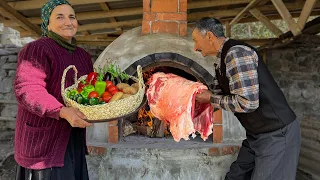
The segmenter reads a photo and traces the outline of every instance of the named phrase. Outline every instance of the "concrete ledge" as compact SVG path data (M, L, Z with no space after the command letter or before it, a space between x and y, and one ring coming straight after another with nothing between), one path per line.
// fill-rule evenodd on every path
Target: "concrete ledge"
M163 149L127 148L94 148L96 153L97 152L102 149L103 155L92 154L87 157L90 178L94 180L97 179L102 180L106 179L111 180L122 179L157 180L164 179L168 180L185 179L205 179L218 180L223 179L229 168L232 162L236 159L238 151L238 147L230 146L222 146L219 148L199 148L177 149Z

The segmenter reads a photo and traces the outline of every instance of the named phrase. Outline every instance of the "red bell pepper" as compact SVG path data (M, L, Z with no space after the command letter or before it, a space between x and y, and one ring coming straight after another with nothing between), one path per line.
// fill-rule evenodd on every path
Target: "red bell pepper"
M98 73L96 72L93 72L89 73L87 77L86 82L92 85L95 85L96 79L97 81Z

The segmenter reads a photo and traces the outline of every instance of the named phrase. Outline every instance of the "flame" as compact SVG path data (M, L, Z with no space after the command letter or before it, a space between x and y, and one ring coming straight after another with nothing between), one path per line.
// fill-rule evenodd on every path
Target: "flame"
M145 108L141 108L138 113L138 118L140 121L141 125L147 125L152 128L154 115L149 111L145 110ZM146 121L148 122L145 122Z
M146 125L152 128L153 124L153 120L154 116L151 112L146 110L145 107L143 108L141 108L138 113L138 125L142 125L146 126ZM152 76L153 72L155 69L156 68L151 68L150 70L143 73L143 77L146 83L147 81L148 83L149 78Z

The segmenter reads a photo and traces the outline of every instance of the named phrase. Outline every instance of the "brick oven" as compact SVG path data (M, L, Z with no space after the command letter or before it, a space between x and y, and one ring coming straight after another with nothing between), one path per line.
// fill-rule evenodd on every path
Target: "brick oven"
M119 64L121 69L132 75L136 75L136 67L141 64L146 81L150 74L160 71L164 72L173 73L191 80L202 82L210 89L214 89L214 57L202 57L200 53L194 51L191 33L192 29L187 27L187 0L143 0L143 16L142 27L135 28L124 33L107 47L100 55L94 65L103 67L105 64L114 63ZM124 179L130 175L131 170L122 170L128 174L128 176L123 175L115 170L109 170L118 167L126 166L121 164L128 156L130 163L133 157L140 157L134 160L141 161L140 163L152 166L150 162L154 154L158 157L164 156L174 163L179 163L178 167L166 167L171 178L173 179L187 177L181 174L183 170L183 160L179 159L179 155L192 153L190 159L209 158L206 162L200 162L205 166L211 167L202 176L200 172L197 177L205 177L205 175L210 179L221 179L227 171L231 163L235 158L241 144L241 140L245 138L245 133L237 119L231 114L221 110L214 112L214 121L213 134L205 143L201 140L193 139L186 141L174 142L169 133L163 125L162 134L156 138L151 138L150 133L134 134L125 137L123 136L125 128L124 122L132 122L135 126L141 119L141 111L134 114L129 117L108 123L97 123L92 127L88 128L87 135L89 150L91 154L103 154L107 157L104 162L107 167L100 166L99 173L103 174L102 176L110 177L110 173L116 179ZM139 123L139 128L146 129L152 125L147 123ZM136 149L142 149L148 151L150 156L147 156ZM149 179L157 179L152 173L146 172ZM180 175L174 174L172 169L180 168ZM144 106L143 112L148 114L148 109ZM130 150L131 154L127 156L120 153L128 153ZM118 164L114 166L109 164L112 160L112 164ZM161 128L161 121L157 127ZM166 149L163 153L160 149ZM161 173L154 169L155 173ZM206 174L212 171L213 174ZM148 167L149 170L153 168Z

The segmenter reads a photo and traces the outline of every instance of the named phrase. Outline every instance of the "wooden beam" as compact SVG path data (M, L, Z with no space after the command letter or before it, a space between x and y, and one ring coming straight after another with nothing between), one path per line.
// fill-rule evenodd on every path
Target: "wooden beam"
M76 37L77 41L113 41L118 37L109 37L108 34L99 34L95 35L91 35L83 36L78 36Z
M142 14L142 8L125 8L123 9L119 9L111 10L107 13L104 11L97 11L89 12L77 13L77 19L80 20L86 20L97 19L115 17L123 16L138 15ZM242 8L234 8L236 9L231 9L222 11L200 12L196 13L192 13L193 15L188 14L188 22L189 21L193 21L198 20L197 18L205 17L206 16L219 17L221 18L235 16L239 14L241 12ZM302 8L303 4L304 3L290 3L286 4L288 9L291 10L298 10ZM265 11L276 11L275 7L272 5L267 5L262 7L258 9L265 14ZM39 17L34 17L30 18L27 18L31 23L36 24L41 24L42 22L41 18ZM6 26L11 27L20 26L15 21L9 20L7 20L3 22ZM315 7L320 7L320 2L318 2ZM193 19L189 19L196 15L198 16ZM206 7L210 7L209 5Z
M276 39L274 38L271 38L267 39L240 39L238 40L243 41L253 46L261 46L267 43L269 43L273 41L274 40Z
M8 4L15 9L19 11L24 10L36 9L40 9L47 1L48 0L30 0L28 1L21 1L9 2ZM126 1L124 0L89 0L91 1L85 0L70 0L68 1L71 5L75 6L76 5L80 5L91 4L105 2L113 2Z
M305 28L304 27L309 17L311 12L312 12L312 10L315 5L317 0L306 0L306 1L303 8L301 12L301 14L298 21L298 25L301 30Z
M282 17L277 13L278 14L272 14L264 15L270 20L279 20L281 19L282 21ZM249 18L244 18L239 21L238 23L246 23L255 22L258 20L254 17L247 17ZM295 12L291 13L292 17L296 18L300 16L300 12ZM311 13L311 16L318 16L320 15L320 11L315 11ZM220 20L223 22L228 21L230 21L233 19L229 18L224 18Z
M142 14L142 8L124 8L126 9L111 10L107 13L104 11L96 11L90 12L76 13L77 18L78 22L80 20L87 20L98 19L114 17L122 16L126 16ZM37 24L41 24L42 22L41 18L39 17L35 17L31 18L28 18L28 21L29 19L31 23ZM8 26L13 27L17 25L14 21L7 21L3 23L7 25Z
M257 9L255 8L253 9L251 9L250 12L252 15L260 21L270 30L278 37L282 34L284 33L275 25L265 16Z
M218 1L206 0L208 1L196 2L194 1L188 4L188 9L192 9L210 7L214 7L230 5L245 4L250 2L252 0L228 0ZM46 0L32 0L28 1L23 1L9 2L8 4L18 11L23 10L35 9L39 9L48 1ZM99 3L110 2L114 2L125 1L127 0L89 0L91 1L85 0L69 0L70 4L74 6L75 5L81 5Z
M187 15L187 20L190 21L197 21L203 17L230 17L235 16L242 11L238 7L237 9L227 10L215 11L201 12L191 13Z
M226 37L229 37L230 39L231 35L231 27L229 23L229 21L226 21L225 25L226 29Z
M233 5L237 5L246 4L251 2L251 0L223 0L215 1L209 0L211 1L206 0L208 1L191 1L193 2L188 1L187 9L196 9L200 8L215 7L224 6Z
M292 17L290 13L286 7L282 0L271 0L274 5L281 16L288 25L289 29L291 30L294 35L295 36L302 33L301 32L301 31L297 24Z
M20 31L20 36L21 38L26 37L34 37L35 36L34 33L32 33L28 31Z
M78 28L78 32L79 31L96 30L112 28L125 27L133 27L141 25L142 21L142 19L138 19L136 20L122 21L110 23L105 23L87 24L83 25Z
M105 3L100 3L101 8L107 13L111 10L110 9L108 5L104 2ZM115 18L116 17L110 17L109 20L111 22L117 22ZM121 33L122 31L122 29L120 28L116 28L117 32Z
M311 35L318 34L320 31L320 17L317 17L311 21L307 22L304 29L302 30L303 34L313 34ZM258 49L264 49L268 47L270 47L276 44L280 43L293 37L294 36L292 32L293 31L289 31L281 35L281 36L270 43L266 44Z
M265 0L253 0L237 15L230 23L231 26L237 23L245 14L247 12L251 9L258 5L261 2Z
M36 25L31 23L22 15L14 9L8 5L5 1L6 0L0 0L0 9L1 13L3 13L9 18L15 21L22 26L27 30L35 34L36 35L41 36L42 33L40 27L39 27Z

